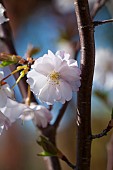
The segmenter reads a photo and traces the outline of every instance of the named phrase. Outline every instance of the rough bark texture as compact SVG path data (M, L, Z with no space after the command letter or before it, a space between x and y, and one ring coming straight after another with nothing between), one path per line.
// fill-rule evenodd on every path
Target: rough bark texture
M90 16L88 2L87 0L75 0L74 2L75 6L75 10L77 19L78 26L80 38L81 50L81 72L82 70L81 79L81 85L80 89L78 93L78 101L77 123L77 147L76 160L77 170L89 170L90 168L91 148L91 141L90 137L91 133L91 98L92 84L94 68L95 53L94 36L94 31L91 18Z

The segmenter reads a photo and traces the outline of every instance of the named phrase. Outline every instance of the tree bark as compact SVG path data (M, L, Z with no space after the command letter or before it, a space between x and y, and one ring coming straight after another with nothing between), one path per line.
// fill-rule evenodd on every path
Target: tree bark
M76 162L77 170L90 170L91 147L91 137L90 139L91 133L91 99L92 83L94 70L95 54L94 34L94 30L89 10L88 0L74 0L76 16L77 18L78 27L80 39L81 51L81 63L80 61L81 67L81 85L80 89L78 93L77 106L77 145Z

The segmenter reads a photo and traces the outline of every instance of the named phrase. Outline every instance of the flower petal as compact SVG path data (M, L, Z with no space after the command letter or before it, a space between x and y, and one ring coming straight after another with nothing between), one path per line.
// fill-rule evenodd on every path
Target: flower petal
M7 130L8 128L11 124L10 120L1 112L0 113L0 136L1 134L2 133L4 128Z
M19 103L15 101L8 98L7 100L7 104L5 108L1 109L1 110L5 116L9 119L11 123L17 121L15 120L19 118L19 117L24 111L27 107L25 104Z
M50 83L49 85L48 81L42 89L40 93L39 94L39 100L40 100L47 103L48 105L52 105L54 102L55 101L59 99L59 94L57 90L55 85L53 85Z
M36 68L34 68L36 72L37 71L39 73L45 75L43 76L48 76L46 75L50 74L51 71L54 70L54 66L53 65L49 63L45 63L45 65L43 62L42 64L38 64Z
M5 107L5 106L7 102L7 96L5 92L1 89L0 90L0 108Z
M76 68L72 68L68 66L65 66L61 68L60 72L61 78L65 80L66 81L70 82L71 81L76 81L80 79L80 73L79 68L75 67Z
M0 71L0 82L4 77L4 72L2 71Z
M72 97L72 89L68 83L62 80L60 83L61 84L57 87L59 91L60 94L61 92L61 99L60 99L62 102L63 103L66 101L64 100L69 101L70 101Z
M58 56L64 60L67 60L65 61L69 60L70 56L70 54L65 52L66 51L62 51L60 50L56 52L56 56Z
M2 88L6 94L8 96L6 97L13 98L14 98L14 91L11 89L10 88L8 84L6 84L2 86Z
M40 89L42 89L45 84L47 81L47 77L46 77L43 75L38 73L34 70L30 70L32 71L29 71L27 77L28 77L27 82L30 86L31 90L31 92L32 90L34 94L37 95L39 93Z
M40 127L44 127L43 128L47 127L48 123L51 121L52 117L52 116L49 110L43 106L39 105L36 107L35 113L34 111L34 116L33 120L34 124Z
M70 83L72 90L73 91L77 92L78 91L80 86L81 86L81 83L79 79L78 81L72 82L70 82Z

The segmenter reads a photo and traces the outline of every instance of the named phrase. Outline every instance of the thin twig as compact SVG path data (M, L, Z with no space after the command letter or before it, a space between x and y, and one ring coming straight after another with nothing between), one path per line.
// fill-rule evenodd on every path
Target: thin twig
M102 138L100 137L106 136L109 131L113 128L113 119L111 119L108 124L107 126L101 133L97 134L91 136L91 139Z
M108 0L97 0L94 4L92 10L91 11L91 15L93 19L97 13L105 4Z
M64 156L63 155L62 160L66 162L68 166L74 170L76 170L76 165L74 165Z
M60 110L58 115L54 124L54 127L57 129L60 123L60 121L61 121L64 114L67 108L69 102L66 102L62 107Z
M113 19L109 19L109 20L98 21L94 21L93 23L94 27L97 26L102 25L108 23L112 23L113 21Z

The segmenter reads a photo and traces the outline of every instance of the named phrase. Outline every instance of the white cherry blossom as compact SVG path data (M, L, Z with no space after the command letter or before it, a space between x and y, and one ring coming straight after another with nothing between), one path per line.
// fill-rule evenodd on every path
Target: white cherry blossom
M45 128L51 120L52 118L52 116L50 112L46 107L38 105L34 105L30 106L30 107L26 105L13 100L9 98L7 99L7 103L5 107L1 108L0 109L0 135L4 129L7 130L11 124L15 122L16 120L21 118L23 120L30 120L32 119L34 124L39 127Z
M69 54L64 52L65 51L58 51L55 55L50 51L49 50L47 55L46 53L43 57L38 58L32 66L32 70L28 72L27 77L27 82L30 86L32 92L33 91L36 96L43 102L45 102L50 105L51 105L56 101L58 101L64 104L66 100L67 101L71 100L72 96L72 91L78 91L80 86L80 76L81 72L79 68L78 69L77 61L73 59L70 59L70 55Z
M6 11L2 4L0 2L0 24L4 24L2 23L9 21L9 18L5 18L4 13Z
M49 124L52 118L52 116L50 112L46 107L39 105L38 105L33 109L35 109L34 112L34 116L33 121L35 125L39 127L46 128L48 124L48 122Z
M25 112L20 116L22 120L28 120L32 119L34 124L39 127L46 128L48 124L48 122L49 124L52 118L52 116L50 112L46 107L39 105L34 105L34 104L30 106L31 107L23 111Z
M13 98L14 94L13 91L12 91L7 83L3 84L2 83L1 81L4 77L4 72L2 71L0 71L0 108L5 107L6 103L7 103L7 99L8 97Z
M0 113L0 136L4 128L5 129L7 130L11 124L10 120L1 112Z
M19 103L9 98L7 100L7 103L5 107L1 108L0 109L0 134L1 134L3 129L6 129L7 130L10 125L18 119L19 119L20 115L24 113L24 109L25 110L29 107L24 104L20 103Z

